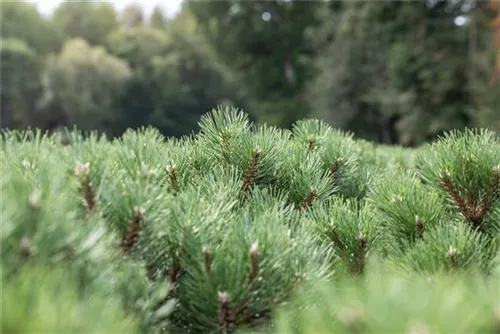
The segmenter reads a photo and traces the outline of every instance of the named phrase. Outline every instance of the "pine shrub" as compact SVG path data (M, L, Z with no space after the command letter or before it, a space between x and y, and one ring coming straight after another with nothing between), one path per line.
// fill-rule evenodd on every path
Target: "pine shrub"
M227 107L213 110L200 118L200 132L179 139L165 138L154 128L131 129L115 140L75 130L53 136L36 131L4 131L1 138L1 205L2 333L78 332L175 333L491 333L500 331L500 198L500 140L494 133L483 130L454 131L419 149L382 146L355 138L318 120L300 120L289 130L250 122L245 112Z

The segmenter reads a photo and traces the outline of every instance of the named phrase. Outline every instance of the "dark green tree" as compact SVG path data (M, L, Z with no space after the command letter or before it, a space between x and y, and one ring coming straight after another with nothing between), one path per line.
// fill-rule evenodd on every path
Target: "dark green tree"
M58 51L62 43L62 35L52 23L44 18L37 10L34 5L23 1L15 0L10 1L3 1L0 7L1 13L1 18L0 22L2 38L15 38L21 40L39 56L44 55L50 52Z
M120 114L120 110L115 109L116 104L124 95L128 80L132 78L132 71L126 62L111 55L101 46L92 46L82 39L70 39L65 44L61 53L52 56L48 59L43 78L44 94L41 104L46 119L61 118L54 122L70 126L75 125L81 129L90 130L111 131L112 135L113 125Z
M199 23L200 28L221 59L231 68L246 85L252 105L249 111L257 116L259 120L288 127L297 119L304 117L309 111L308 101L303 89L305 82L311 78L311 70L308 61L315 51L305 37L308 29L317 24L315 10L323 7L323 2L285 1L235 1L213 2L192 1L186 2L183 9L192 12Z
M110 36L107 45L112 54L127 61L130 65L134 73L126 94L120 102L119 108L123 111L119 125L119 132L145 124L154 124L164 135L175 136L187 134L196 129L199 117L215 105L222 104L241 103L239 86L225 66L216 58L212 49L196 29L196 21L187 13L183 13L168 23L164 29L156 29L146 25L133 28L119 30Z
M346 1L332 10L331 14L323 14L325 23L316 42L321 51L316 61L317 76L310 88L314 114L324 119L334 126L353 130L359 136L382 142L415 145L434 138L445 130L461 128L470 123L468 107L471 103L468 87L468 71L472 64L469 56L470 40L469 31L466 27L455 24L455 17L462 13L461 2L456 4L447 1L423 2L350 2Z
M155 6L150 18L150 25L155 28L160 29L161 29L165 28L167 23L167 19L159 6Z
M132 4L127 5L124 9L121 14L121 24L126 28L131 28L138 27L144 25L145 21L145 14L143 9L141 5L132 3Z
M62 2L60 6L56 8L51 18L56 27L64 33L65 38L82 38L92 45L103 45L108 35L119 27L118 15L113 4L106 2L95 2L87 0L70 1Z
M1 82L0 86L1 102L1 127L6 128L11 128L25 127L29 125L35 126L40 125L37 121L37 103L42 93L41 74L41 64L36 52L27 43L22 40L14 38L2 38L1 42L0 63Z

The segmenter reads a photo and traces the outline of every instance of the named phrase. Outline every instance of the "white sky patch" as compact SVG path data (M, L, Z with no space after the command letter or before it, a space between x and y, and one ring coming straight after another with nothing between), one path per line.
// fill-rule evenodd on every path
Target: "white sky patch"
M123 10L127 5L132 4L139 4L144 10L146 16L150 15L155 7L155 6L159 6L164 12L166 16L171 17L175 16L181 9L181 5L183 0L162 0L164 1L157 0L141 1L113 0L108 1L108 3L112 3L118 11ZM49 16L59 5L66 1L56 0L30 0L25 2L27 2L35 4L42 15Z

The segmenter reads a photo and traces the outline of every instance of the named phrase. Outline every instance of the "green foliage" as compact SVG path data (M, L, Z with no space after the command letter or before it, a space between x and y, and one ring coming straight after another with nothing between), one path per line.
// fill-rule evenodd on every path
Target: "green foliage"
M296 122L290 131L254 123L239 109L221 106L200 117L198 133L179 139L165 138L158 129L149 127L126 131L121 137L109 140L94 133L75 131L49 136L39 131L4 132L0 142L2 167L0 212L2 216L1 255L4 306L20 301L15 307L2 308L4 331L19 333L41 331L121 331L137 333L220 333L401 332L423 330L476 333L492 332L500 327L497 302L500 261L499 229L500 207L497 172L499 141L492 131L451 132L427 146L414 150L375 145L355 138L318 120L306 119ZM27 312L34 315L28 319L20 318ZM54 322L56 313L65 320ZM480 205L475 212L470 203ZM479 220L477 210L485 212Z
M101 46L95 47L90 46L84 39L74 39L66 41L60 54L51 56L48 60L43 79L44 87L44 93L43 106L47 112L59 112L68 124L79 124L79 127L85 130L107 130L108 124L114 121L115 113L114 107L118 99L122 97L125 92L126 84L132 75L131 69L126 62L111 55Z
M2 38L1 43L0 68L2 80L1 81L1 92L2 126L9 127L23 127L29 124L36 124L36 103L42 93L41 81L40 64L35 51L22 40L14 38Z
M489 36L486 14L482 9L473 7L466 1L400 2L355 2L343 1L319 14L323 21L313 34L318 56L314 60L316 72L308 87L311 96L312 112L309 117L320 117L335 127L352 130L358 137L390 144L397 143L409 146L414 146L436 138L444 132L473 125L490 127L484 120L492 120L491 129L495 128L493 114L498 88L488 83L492 68L490 45L485 43L485 36ZM462 26L455 24L455 18L458 14L469 20Z
M499 330L500 323L498 297L499 291L498 276L490 279L485 279L476 275L462 275L442 273L430 278L422 275L414 275L409 279L391 271L373 268L373 277L357 282L343 280L335 285L323 284L314 288L302 291L292 304L278 313L272 333L425 333L493 333Z
M110 3L104 2L96 2L85 0L76 0L78 1L64 2L57 7L52 15L51 20L56 27L63 33L66 39L83 39L93 46L99 45L103 45L107 36L119 26L118 16L114 6Z
M167 25L167 19L163 13L160 7L156 6L155 7L150 18L150 25L155 28L160 29L164 29Z
M12 280L3 275L2 280L2 333L36 333L59 332L73 333L124 332L135 332L138 328L136 320L126 317L123 309L117 300L98 295L90 299L81 299L78 294L78 289L73 281L68 281L68 273L60 269L55 269L48 270L42 267L34 267L23 271L18 279ZM61 285L61 281L66 283Z
M107 46L112 54L127 61L133 70L133 76L126 93L119 103L123 115L117 123L117 132L121 132L129 128L135 128L139 124L154 124L164 135L177 137L188 134L197 127L198 118L215 104L241 104L239 85L231 76L226 69L215 57L211 48L196 30L196 23L190 15L183 13L165 27L160 29L142 25L126 29L117 30L108 37Z
M302 88L312 75L308 61L313 52L311 45L304 39L304 31L318 23L314 11L323 6L322 2L282 1L250 2L246 1L224 1L215 3L203 2L187 2L184 9L193 14L199 23L201 31L222 59L236 74L241 81L245 82L252 105L252 112L260 121L279 126L289 126L296 120L306 116L308 111L308 102Z
M62 43L62 35L54 25L43 17L37 10L35 5L24 1L14 0L2 2L1 11L1 34L2 38L17 39L22 41L38 55L44 55L58 50Z

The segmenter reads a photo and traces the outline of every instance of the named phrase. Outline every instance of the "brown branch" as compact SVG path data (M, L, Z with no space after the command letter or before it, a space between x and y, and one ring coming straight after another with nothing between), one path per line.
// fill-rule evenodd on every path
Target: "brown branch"
M359 274L363 274L365 269L365 261L367 250L367 243L366 236L361 232L358 238L360 252L358 257L359 265Z
M329 171L329 177L331 178L335 177L340 167L343 160L341 157L338 157L334 162L331 167Z
M441 183L448 192L450 196L458 207L463 215L470 221L472 225L476 227L481 224L483 218L490 210L494 200L496 199L499 194L500 188L500 167L496 166L493 170L493 176L491 180L486 193L479 208L476 207L476 197L471 198L471 203L467 203L458 193L456 189L448 175L441 175Z
M309 147L308 146L309 150L309 151L313 151L316 146L316 138L314 136L310 136L308 139Z
M485 215L489 212L494 201L499 194L500 190L500 167L496 166L493 170L493 175L490 182L487 192L482 201L481 207L478 211L481 217Z
M416 216L415 223L416 221L416 226L420 237L422 237L425 231L425 228L420 217L418 216Z
M258 275L260 270L259 265L259 250L258 243L256 242L251 245L249 252L250 264L250 269L248 278L247 283L246 293L247 295L245 299L240 308L236 311L235 315L235 319L239 318L247 309L249 305L251 296L251 292L254 282Z
M134 215L132 219L129 224L127 233L122 243L122 250L123 254L128 255L131 249L135 244L139 238L140 226L142 222L144 217L145 209L141 207L135 207L134 210Z
M303 201L300 205L299 208L302 210L306 209L306 208L310 207L310 206L316 197L317 196L317 192L316 189L312 188L311 189L308 195Z
M179 255L178 251L176 251L173 257L173 262L169 269L169 281L172 285L173 284L176 282L180 272L181 267L180 266Z
M84 202L86 207L89 212L96 212L96 206L95 192L92 185L90 178L90 162L84 163L77 162L75 168L75 172L76 176L80 178L80 189L84 197Z
M446 189L449 195L453 201L459 208L461 212L465 217L469 219L470 217L470 209L468 205L464 199L460 196L453 183L449 175L447 174L441 174L440 178L442 186Z
M219 328L225 332L233 332L235 325L234 317L232 314L230 306L230 295L226 292L218 292L218 301L219 305L218 312L218 322Z
M273 309L277 302L272 303L265 308L259 311L249 315L242 317L235 318L235 322L237 325L251 323L257 320L261 319L271 313ZM300 282L305 279L306 275L303 273L298 273L295 275L295 279L289 289L284 293L285 299L295 290Z
M261 153L261 151L259 148L255 148L252 154L250 164L246 171L246 175L244 181L242 185L241 190L242 193L246 191L253 182L256 176L258 168L258 164Z
M180 189L178 184L177 173L175 166L176 165L167 165L166 168L166 170L169 176L172 186L175 191L175 192L179 192Z
M21 238L19 246L19 250L21 257L25 260L31 257L33 253L32 250L32 246L31 241L28 237L24 236L26 237Z
M203 252L204 258L205 266L207 273L210 273L212 268L212 260L210 251L208 247L203 247L202 254Z
M152 262L153 263L149 263L146 267L147 274L147 278L151 281L156 281L158 274L155 264Z

